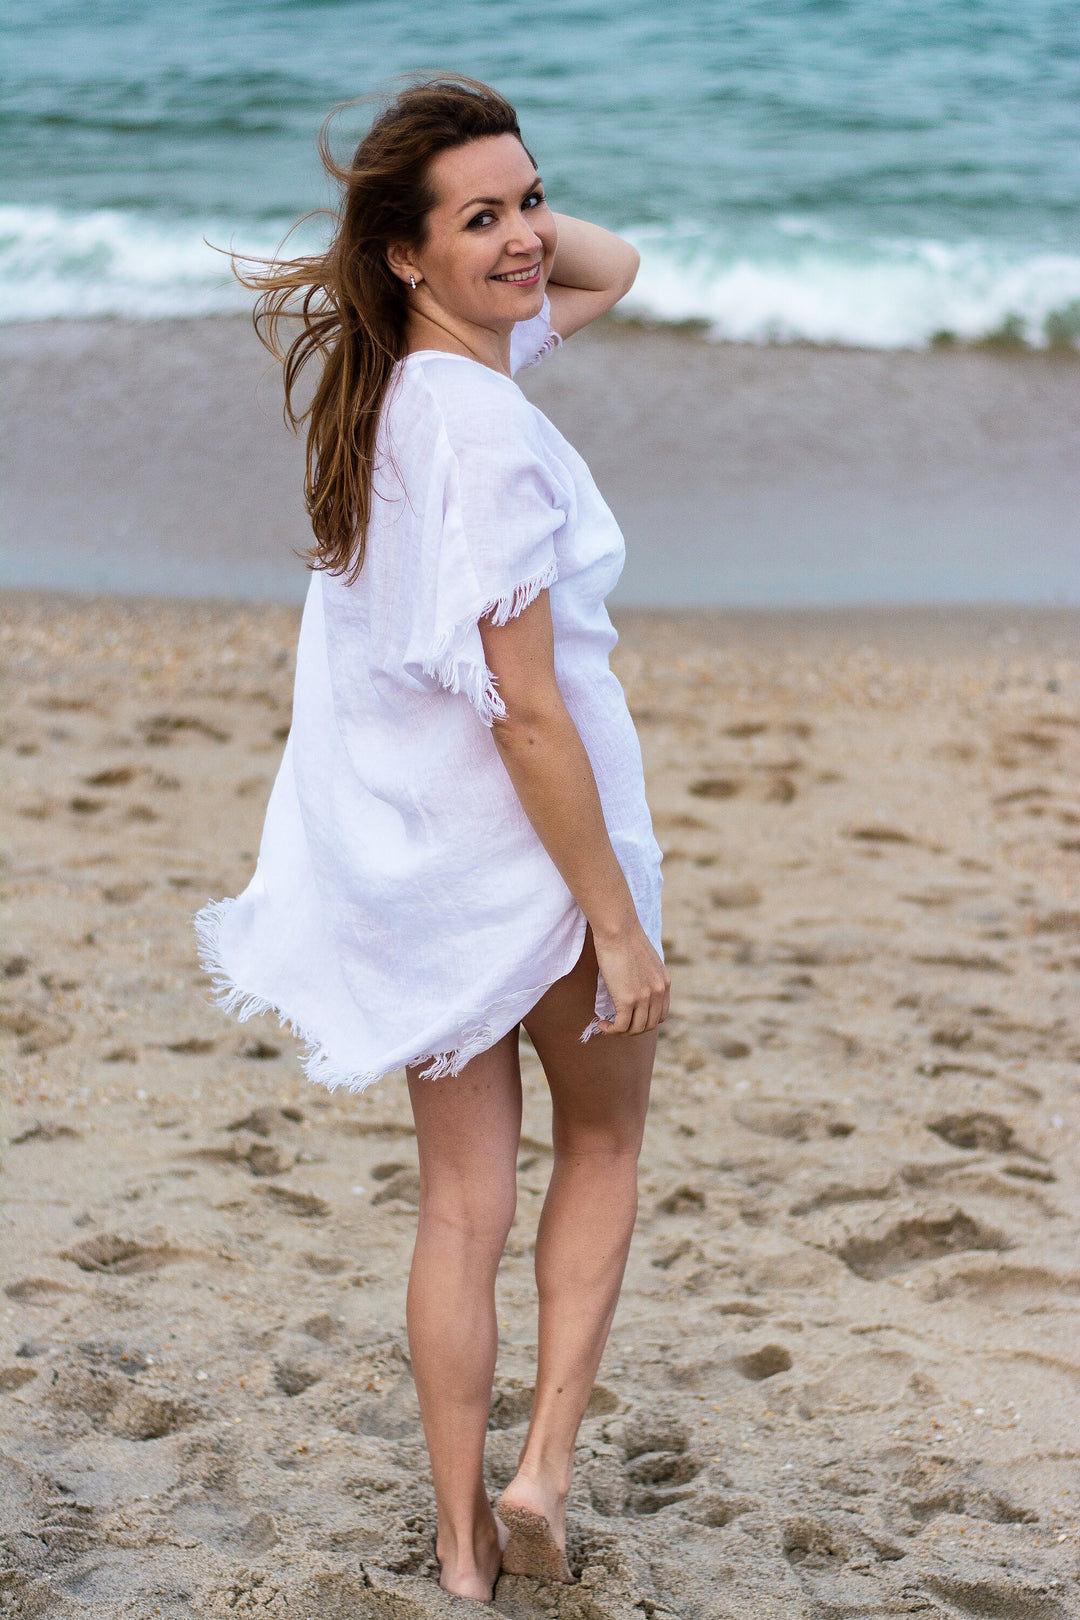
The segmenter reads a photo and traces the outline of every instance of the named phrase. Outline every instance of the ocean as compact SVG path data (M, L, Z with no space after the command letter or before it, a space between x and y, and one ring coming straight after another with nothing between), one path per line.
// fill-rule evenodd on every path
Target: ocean
M389 0L104 0L79 8L63 0L6 0L0 194L0 300L6 321L105 316L136 319L242 310L249 300L205 242L271 252L297 217L332 200L315 155L316 129L334 105L389 88L407 71L458 69L491 81L514 101L556 209L596 219L630 237L642 251L642 272L623 313L661 323L695 323L715 338L755 343L800 342L888 349L989 341L1014 345L1080 347L1080 16L1071 0L681 0L664 7L651 0L447 0L436 6ZM339 119L339 150L352 145L371 109L364 103Z

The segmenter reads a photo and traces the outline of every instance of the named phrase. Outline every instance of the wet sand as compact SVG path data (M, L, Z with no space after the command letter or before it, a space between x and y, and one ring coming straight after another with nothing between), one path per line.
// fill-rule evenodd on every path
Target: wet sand
M972 611L622 616L616 662L640 726L665 875L666 931L674 981L643 1160L641 1211L621 1306L581 1436L571 1508L572 1589L503 1578L498 1613L594 1620L791 1620L907 1614L1065 1620L1080 1613L1080 1026L1080 614ZM3 1159L8 1200L0 1373L6 1475L0 1611L25 1617L403 1619L467 1613L433 1584L433 1508L403 1332L404 1291L418 1189L404 1084L392 1076L361 1098L319 1091L297 1069L294 1043L266 1018L239 1027L213 1009L194 958L191 913L246 882L289 716L294 608L8 594L3 598L5 930L1 1025L10 1080ZM520 1207L499 1281L502 1346L488 1453L492 1495L508 1480L525 1430L534 1339L530 1251L551 1158L543 1080L528 1050Z
M615 601L641 607L893 601L1080 601L1080 356L973 351L905 353L709 344L694 336L607 323L583 332L543 365L519 374L523 388L584 455L628 537L628 561ZM154 322L60 322L4 328L0 374L7 417L3 439L6 545L0 578L3 585L298 600L305 572L292 553L309 539L301 503L302 447L281 427L278 375L244 319Z

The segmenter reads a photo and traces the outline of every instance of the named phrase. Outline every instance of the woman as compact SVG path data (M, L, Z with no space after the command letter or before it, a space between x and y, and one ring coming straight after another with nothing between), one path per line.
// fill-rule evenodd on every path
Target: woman
M581 460L510 378L609 308L630 288L638 262L633 248L599 227L552 214L510 104L478 82L449 77L409 87L378 118L346 170L329 165L345 189L339 227L325 256L271 265L246 280L262 292L256 326L284 364L289 416L308 416L308 503L317 543L298 649L293 726L269 804L257 871L243 896L207 907L198 920L206 963L239 1016L272 1008L308 1040L310 1078L356 1090L404 1064L416 1125L422 1191L407 1310L412 1367L434 1474L442 1587L489 1600L500 1569L567 1581L565 1510L575 1441L618 1298L636 1207L636 1175L658 1025L667 1015L669 981L660 956L660 852L652 836L634 727L607 659L615 638L602 601L621 571L623 539ZM523 1025L541 1059L552 1094L554 1165L536 1242L540 1342L533 1411L517 1475L492 1512L483 1484L483 1455L496 1352L495 1275L514 1213L521 1109L518 1032ZM311 357L322 367L308 411L292 409L296 378ZM287 349L277 339L284 318L300 321Z

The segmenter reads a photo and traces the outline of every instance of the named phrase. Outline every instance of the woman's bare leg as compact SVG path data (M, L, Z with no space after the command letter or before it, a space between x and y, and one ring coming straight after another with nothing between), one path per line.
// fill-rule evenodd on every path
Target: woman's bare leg
M411 1360L431 1462L438 1514L437 1550L443 1588L458 1595L490 1600L506 1535L492 1515L483 1480L483 1463L497 1346L494 1290L496 1273L516 1207L516 1159L522 1118L517 1028L497 1045L468 1064L457 1077L424 1081L411 1069L408 1078L418 1144L421 1188L417 1235L408 1289L407 1316Z
M576 968L549 991L524 1022L548 1077L552 1097L554 1166L540 1221L535 1255L539 1303L538 1371L531 1420L517 1475L500 1500L500 1509L520 1509L547 1519L557 1548L565 1549L565 1499L570 1487L575 1442L617 1304L637 1209L637 1164L644 1128L657 1036L595 1036L583 1045L579 1037L592 1016L598 970L589 934Z

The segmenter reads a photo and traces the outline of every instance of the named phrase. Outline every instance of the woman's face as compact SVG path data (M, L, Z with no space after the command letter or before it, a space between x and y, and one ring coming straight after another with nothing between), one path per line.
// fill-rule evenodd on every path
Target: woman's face
M486 138L440 153L431 163L429 177L436 200L427 217L426 241L393 265L407 282L410 271L417 277L419 297L413 295L418 310L428 313L427 300L433 300L446 315L503 334L517 322L539 314L557 242L557 230L534 165L519 140L510 133Z

